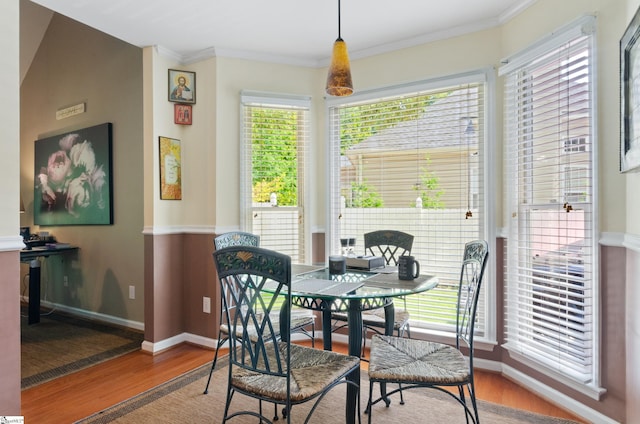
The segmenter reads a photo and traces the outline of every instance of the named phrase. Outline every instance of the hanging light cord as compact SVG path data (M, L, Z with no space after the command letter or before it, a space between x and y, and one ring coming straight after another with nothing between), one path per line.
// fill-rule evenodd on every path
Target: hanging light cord
M341 37L341 4L340 0L338 0L338 39L336 40L343 41Z

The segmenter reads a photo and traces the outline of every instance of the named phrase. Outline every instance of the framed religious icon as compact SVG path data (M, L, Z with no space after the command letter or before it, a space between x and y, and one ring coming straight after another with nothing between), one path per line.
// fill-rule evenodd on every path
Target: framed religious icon
M196 102L196 76L195 72L185 71L172 69L168 69L168 91L169 101L173 102L195 104Z
M181 145L180 140L159 136L160 166L160 198L163 200L181 200L182 196L181 187Z
M640 9L638 9L620 41L620 121L620 171L625 172L640 169L640 44L638 40L640 36Z
M174 104L174 123L182 125L192 125L192 106L187 104Z

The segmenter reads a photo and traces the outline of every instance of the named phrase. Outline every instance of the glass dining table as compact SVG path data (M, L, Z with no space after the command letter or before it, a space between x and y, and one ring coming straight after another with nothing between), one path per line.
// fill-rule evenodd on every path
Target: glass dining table
M438 280L434 275L421 275L413 280L399 280L396 267L385 267L369 271L353 269L348 269L344 274L332 274L327 267L294 264L292 268L291 301L293 306L322 312L322 329L324 350L331 350L332 342L332 331L331 318L332 312L347 312L348 320L348 354L360 357L363 330L362 311L385 308L385 334L393 334L394 317L395 313L393 298L425 292L437 286ZM356 423L356 417L358 393L352 385L347 385L346 423ZM360 370L358 369L347 378L360 384ZM280 335L284 338L289 334L288 329L282 327ZM281 313L285 313L286 309L282 308ZM287 320L280 319L281 324Z

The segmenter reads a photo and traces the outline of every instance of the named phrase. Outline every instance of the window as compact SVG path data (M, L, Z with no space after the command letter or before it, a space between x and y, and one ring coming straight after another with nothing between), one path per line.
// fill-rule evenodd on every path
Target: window
M310 99L306 97L280 96L251 92L242 92L241 97L242 175L241 180L242 218L245 230L260 236L261 247L276 250L292 257L294 263L306 263L308 250L305 224L307 220L305 216L305 164L309 135L309 121Z
M507 347L514 356L535 363L549 374L573 386L598 386L597 257L595 242L595 213L593 155L594 102L593 97L593 17L588 17L556 33L552 37L512 60L500 70L506 81L505 96L506 193L510 219L507 244L505 319Z
M340 238L356 238L355 254L364 254L363 235L373 230L395 229L415 235L412 253L420 263L421 273L436 274L439 279L439 287L424 294L407 297L407 306L411 314L412 331L419 328L449 334L455 327L455 304L464 244L473 239L490 239L485 188L490 184L486 178L487 88L492 73L478 72L358 94L345 98L331 98L327 100L329 129L329 195L327 254L341 253ZM478 337L493 337L495 332L487 308L489 295L493 289L486 278L479 309L480 324L476 327Z

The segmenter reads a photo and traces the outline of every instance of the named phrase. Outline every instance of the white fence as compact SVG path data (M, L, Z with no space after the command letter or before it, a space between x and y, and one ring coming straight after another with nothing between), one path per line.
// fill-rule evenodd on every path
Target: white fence
M339 236L331 245L331 253L339 253L341 249L339 238L356 237L355 254L364 254L364 241L363 234L374 230L391 229L402 231L414 235L412 254L420 262L421 274L437 275L439 282L438 288L425 293L407 298L407 306L411 313L413 327L426 327L450 331L455 323L455 298L465 242L480 238L479 212L472 209L473 216L466 219L467 209L445 209L439 210L408 208L342 208ZM301 239L298 235L299 211L292 208L262 208L253 218L254 225L253 232L261 236L261 246L279 251L291 256L294 263L298 257L297 245ZM485 301L481 301L480 316L484 316L483 306ZM479 333L483 331L484 324L478 326ZM403 302L399 299L395 302Z
M392 229L406 232L415 236L412 253L420 263L422 273L431 273L439 275L441 279L450 277L457 280L465 242L481 237L477 210L472 210L473 216L466 219L466 210L462 209L377 208L343 208L340 223L340 237L356 237L356 254L364 254L363 234L371 231L383 229ZM261 236L261 246L279 251L291 256L294 261L298 260L302 237L299 236L299 212L296 208L264 208L254 215L252 232ZM340 250L339 240L335 240L331 248L332 253L338 254Z

